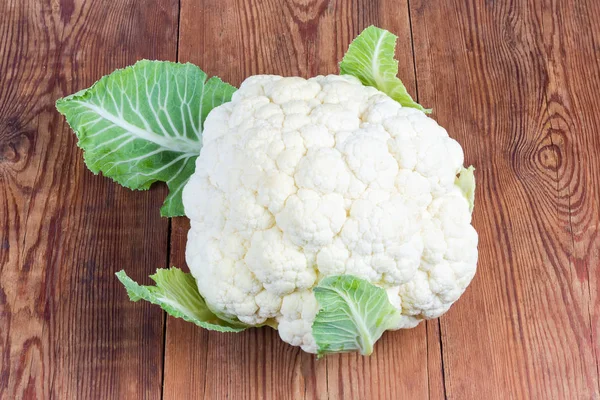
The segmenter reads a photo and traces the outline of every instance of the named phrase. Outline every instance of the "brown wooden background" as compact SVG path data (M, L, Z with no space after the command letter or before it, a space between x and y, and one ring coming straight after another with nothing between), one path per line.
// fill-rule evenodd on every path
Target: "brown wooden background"
M442 399L599 399L600 307L600 0L0 0L0 398L109 399ZM261 73L308 76L333 73L350 40L371 23L399 34L400 76L422 104L434 108L434 116L464 146L467 162L477 166L478 189L474 223L480 235L480 267L471 287L447 315L411 330L385 334L373 356L338 355L319 360L281 342L269 328L232 335L211 333L166 316L155 306L130 302L113 273L123 268L143 283L158 266L183 265L187 220L160 218L158 210L167 190L160 185L147 192L132 192L86 170L74 136L54 107L55 99L91 85L98 77L143 58L190 61L236 85L249 75Z

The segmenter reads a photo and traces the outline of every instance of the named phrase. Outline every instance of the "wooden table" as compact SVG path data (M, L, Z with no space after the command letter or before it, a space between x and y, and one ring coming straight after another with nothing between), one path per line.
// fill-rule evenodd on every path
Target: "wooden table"
M107 399L263 399L598 399L600 343L600 2L596 0L352 0L1 0L0 5L0 301L0 398ZM147 276L160 266L183 265L187 220L160 218L158 210L167 190L159 184L147 192L132 192L86 170L74 136L54 107L55 99L88 86L103 75L143 58L190 61L236 85L248 76L261 73L307 76L335 73L350 40L371 23L399 34L400 76L422 104L434 108L434 117L464 146L467 163L477 166L478 189L474 224L480 235L479 272L464 296L446 315L409 330L385 334L372 356L338 355L319 360L287 345L269 328L234 334L211 333L170 317L150 304L131 303L113 273L124 267L136 281L149 282Z

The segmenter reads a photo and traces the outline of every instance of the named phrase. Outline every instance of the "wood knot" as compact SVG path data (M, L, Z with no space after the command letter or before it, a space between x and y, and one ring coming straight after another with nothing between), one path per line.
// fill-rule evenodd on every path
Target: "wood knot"
M537 155L538 161L543 168L553 171L557 171L560 169L562 162L562 156L561 149L556 145L551 143L543 146L538 150Z
M19 135L7 138L6 140L0 140L0 164L4 163L17 164L25 163L28 158L29 152L32 148L29 137L24 134L19 134Z
M550 128L545 135L540 143L538 144L536 153L536 163L542 168L554 172L558 172L563 166L564 159L563 155L567 140L564 132L560 129Z
M0 124L0 165L4 165L9 164L11 169L22 169L26 164L33 149L32 140L33 142L33 133L24 130L20 122L17 118L12 117L6 119L5 124Z
M306 24L317 21L325 11L329 5L329 1L325 0L293 0L288 3L290 9L296 22L302 24Z

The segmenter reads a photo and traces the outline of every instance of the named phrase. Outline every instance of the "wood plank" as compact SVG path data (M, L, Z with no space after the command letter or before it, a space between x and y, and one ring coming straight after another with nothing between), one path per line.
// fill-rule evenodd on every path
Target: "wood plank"
M600 41L600 3L593 1L584 1L572 7L569 3L554 0L546 2L535 10L539 20L543 21L542 32L548 75L548 82L545 93L548 103L548 131L557 160L555 164L549 164L556 172L561 201L559 210L560 220L558 227L563 239L562 250L568 255L571 285L582 293L581 304L575 303L576 309L570 312L581 313L586 324L581 328L584 333L582 351L591 351L584 360L586 364L583 368L591 367L583 376L568 376L580 385L584 385L591 397L600 398L600 318L600 139L598 132L600 117L597 98L600 91L600 66L598 52Z
M444 376L440 330L440 318L426 322L427 342L427 360L428 370L427 370L429 390L429 399L446 399Z
M0 399L161 398L163 315L159 309L148 304L130 302L113 273L124 268L136 279L146 281L149 273L166 263L168 220L159 218L159 208L166 192L162 187L145 192L131 192L100 176L95 176L85 168L75 136L53 106L57 98L89 86L104 74L142 58L174 59L176 54L177 0L149 0L142 5L134 0L86 1L8 0L0 2L0 202L1 237L0 266L0 353L2 357L0 376Z
M599 88L598 43L598 2L590 0L575 3L554 0L514 2L468 1L436 2L414 0L410 2L416 59L417 80L422 103L434 107L435 117L465 148L467 162L476 165L478 185L474 223L480 234L479 271L470 289L441 321L441 328L446 395L452 399L488 398L579 399L598 398L598 252L600 144L597 133L599 123L597 99Z
M168 318L165 363L164 395L166 399L197 398L257 398L292 399L399 398L428 399L427 359L440 369L439 352L428 354L425 324L413 330L386 334L370 358L348 355L332 356L319 360L283 343L271 329L252 330L232 335L207 332L176 319ZM317 0L308 3L291 1L197 0L181 0L179 61L190 61L200 66L210 75L216 74L235 85L250 75L263 73L309 77L320 74L338 73L338 64L352 39L367 25L376 24L399 34L400 74L414 94L414 68L411 47L407 3L390 0L347 2ZM185 237L188 223L183 219L173 220L171 251L172 265L184 266Z

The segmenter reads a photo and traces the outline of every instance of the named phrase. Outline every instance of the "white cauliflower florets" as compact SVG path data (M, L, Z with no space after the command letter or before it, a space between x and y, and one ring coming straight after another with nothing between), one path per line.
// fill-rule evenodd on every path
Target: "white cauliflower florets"
M194 173L183 191L183 202L191 223L186 253L188 265L197 282L200 292L212 309L248 324L262 324L268 319L277 321L279 334L284 341L310 352L318 350L310 330L319 306L311 289L325 276L347 274L357 276L386 289L390 302L404 314L395 329L413 327L422 319L439 317L458 299L472 279L476 269L478 236L471 224L470 204L454 181L463 164L463 150L437 123L420 111L402 106L374 88L364 86L355 78L348 76L320 76L306 80L298 77L254 76L244 81L232 100L212 110L204 124L203 147Z

